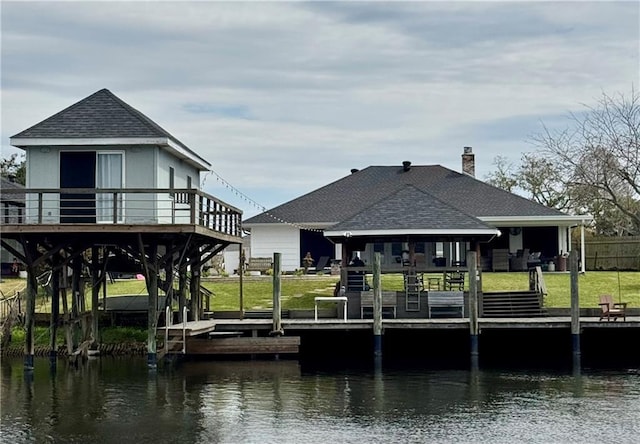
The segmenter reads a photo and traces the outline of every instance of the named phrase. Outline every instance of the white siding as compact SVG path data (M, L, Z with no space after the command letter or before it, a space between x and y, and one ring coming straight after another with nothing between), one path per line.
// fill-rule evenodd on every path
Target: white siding
M200 186L199 171L195 168L182 160L175 157L163 150L159 150L158 154L157 173L158 188L170 188L170 168L174 169L174 181L173 186L177 189L186 189L188 184L188 177L191 177L191 187L198 190ZM169 195L163 196L159 200L159 215L162 223L168 223L172 213L171 209L173 205L178 211L174 220L175 223L190 223L190 213L188 204L175 202Z
M275 224L256 226L251 227L251 257L272 257L275 252L281 253L281 266L283 271L293 271L300 268L300 230L289 225Z

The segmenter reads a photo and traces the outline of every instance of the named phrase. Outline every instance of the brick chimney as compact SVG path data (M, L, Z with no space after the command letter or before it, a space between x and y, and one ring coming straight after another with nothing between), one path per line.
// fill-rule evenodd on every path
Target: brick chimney
M470 176L475 177L475 156L472 151L472 147L465 147L462 156L462 172Z

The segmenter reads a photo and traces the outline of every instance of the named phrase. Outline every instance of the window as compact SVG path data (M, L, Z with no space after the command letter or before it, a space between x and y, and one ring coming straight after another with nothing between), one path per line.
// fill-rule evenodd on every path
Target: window
M192 187L192 180L191 176L187 176L187 189L191 189Z
M170 196L173 197L174 197L175 193L174 194L173 190L175 186L175 171L173 167L169 167L169 187L172 191L170 192Z

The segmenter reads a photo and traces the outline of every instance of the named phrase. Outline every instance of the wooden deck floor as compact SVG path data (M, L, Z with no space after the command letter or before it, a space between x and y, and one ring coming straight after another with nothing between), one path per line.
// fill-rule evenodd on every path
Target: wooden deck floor
M569 329L571 325L571 317L508 318L479 318L479 325L481 329ZM345 322L344 320L322 318L317 321L310 319L282 319L282 327L286 330L340 330L373 329L373 319L349 319ZM442 319L383 319L383 329L469 329L469 318L444 318ZM270 329L272 325L272 319L216 319L216 331L234 330L241 331ZM585 317L579 319L583 329L610 328L640 328L640 316L627 317L626 321L601 321L596 317Z
M185 335L190 337L204 334L215 331L217 326L218 322L214 320L202 320L198 321L191 321L186 323ZM181 323L169 326L168 329L170 334L182 334L183 328L185 326ZM164 334L167 329L167 327L162 326L157 329L158 333Z

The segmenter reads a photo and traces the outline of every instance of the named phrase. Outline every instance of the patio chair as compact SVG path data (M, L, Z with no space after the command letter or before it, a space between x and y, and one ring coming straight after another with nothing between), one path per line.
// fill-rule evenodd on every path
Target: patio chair
M622 317L623 321L626 321L626 309L627 303L623 302L617 303L613 302L613 297L610 295L601 295L599 304L602 310L600 320L602 320L605 318L609 321L613 318L614 322L618 317Z

